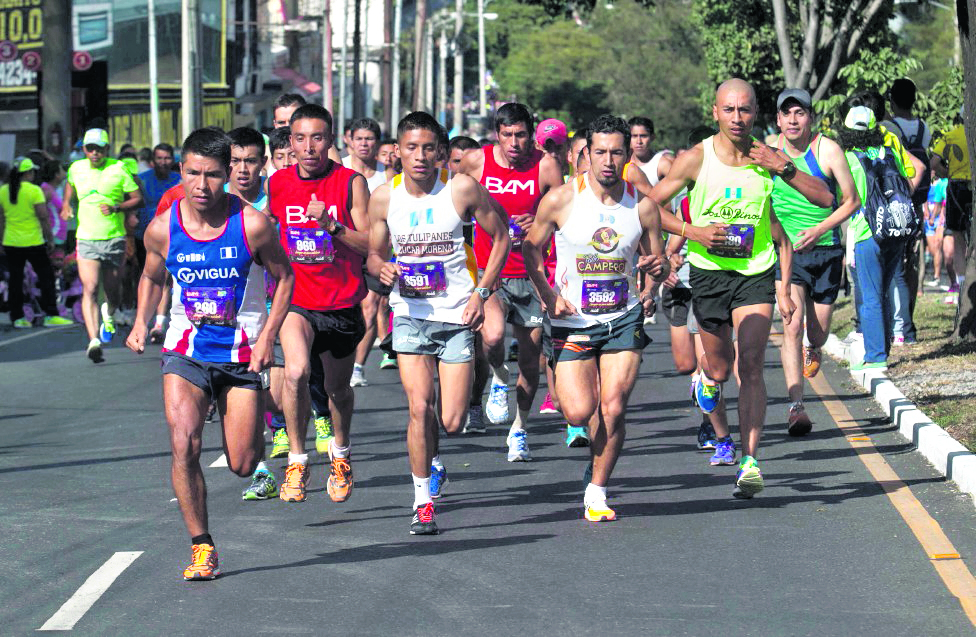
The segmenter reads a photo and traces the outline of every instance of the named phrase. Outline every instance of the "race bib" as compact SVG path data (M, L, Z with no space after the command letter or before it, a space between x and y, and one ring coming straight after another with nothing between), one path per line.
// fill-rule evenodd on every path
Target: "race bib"
M707 249L708 253L717 256L728 258L751 258L753 255L753 250L755 235L755 226L744 224L732 224L726 228L727 235L725 244Z
M426 263L400 263L402 271L398 281L399 285L399 292L402 297L413 298L427 298L445 294L447 285L445 267L444 262L428 262Z
M317 228L288 227L286 231L287 235L288 252L290 261L297 263L312 264L333 263L335 256L335 251L331 236L325 229Z
M236 301L233 287L195 287L181 289L181 298L188 320L196 326L211 325L231 327L235 326L236 312Z
M627 279L614 279L612 280L600 280L596 281L584 280L582 290L582 312L588 314L603 314L620 311L627 307L629 286Z
M509 230L508 230L511 241L511 246L513 250L521 247L523 240L526 235L525 231L513 220L509 220Z

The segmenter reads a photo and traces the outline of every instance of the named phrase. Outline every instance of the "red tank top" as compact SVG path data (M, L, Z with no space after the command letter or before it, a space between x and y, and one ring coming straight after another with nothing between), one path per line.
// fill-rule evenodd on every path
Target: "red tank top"
M313 192L319 201L324 201L327 213L348 228L356 229L350 213L352 179L359 174L334 162L326 176L315 179L305 179L298 176L298 165L274 173L268 182L270 212L279 222L279 237L294 270L295 284L292 303L307 310L328 311L353 307L367 295L363 277L363 257L339 240L332 240L316 221L306 218L304 212Z
M489 145L482 148L485 158L483 172L480 182L507 213L510 219L525 214L535 214L541 197L541 186L539 178L539 166L544 152L535 149L527 168L521 170L502 167L494 159L493 146ZM509 234L512 239L512 248L500 275L505 278L527 278L521 248L521 244L524 234L513 221L509 221ZM492 244L491 236L478 225L475 231L474 248L479 268L484 268L487 264Z

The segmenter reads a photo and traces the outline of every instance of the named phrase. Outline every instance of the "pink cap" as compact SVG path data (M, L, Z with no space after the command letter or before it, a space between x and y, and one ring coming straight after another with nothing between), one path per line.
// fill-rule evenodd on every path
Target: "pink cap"
M535 134L536 140L542 147L549 138L557 145L563 145L568 139L567 130L565 124L559 120L550 118L539 123L536 129Z

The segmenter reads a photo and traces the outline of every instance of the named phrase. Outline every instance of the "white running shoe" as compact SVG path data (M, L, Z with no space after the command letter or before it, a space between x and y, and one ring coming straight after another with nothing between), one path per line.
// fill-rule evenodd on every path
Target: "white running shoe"
M350 387L363 387L368 386L368 382L362 370L360 369L354 369L351 378L350 383Z
M507 437L508 451L507 460L510 462L526 462L532 460L530 451L527 442L527 434L525 430L518 430Z
M481 406L470 406L468 412L468 417L462 432L464 434L484 434L487 430L482 417L482 410Z
M487 402L485 406L485 413L492 424L502 424L507 422L510 418L507 394L508 388L506 384L500 383L492 383Z

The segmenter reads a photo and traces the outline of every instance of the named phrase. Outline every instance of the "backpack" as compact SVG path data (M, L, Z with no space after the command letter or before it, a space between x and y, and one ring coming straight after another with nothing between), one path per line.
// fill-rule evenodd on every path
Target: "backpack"
M922 162L925 167L925 173L914 194L915 201L924 201L923 197L926 196L931 185L931 179L929 167L929 155L927 150L922 143L924 135L927 130L927 125L919 117L915 120L918 124L916 133L912 138L908 138L899 124L892 118L890 123L898 129L904 148Z
M893 152L881 146L878 156L873 159L861 151L854 151L864 170L866 178L866 187L862 199L862 212L876 242L883 246L906 240L919 232L919 222L913 206L909 183L899 170Z

